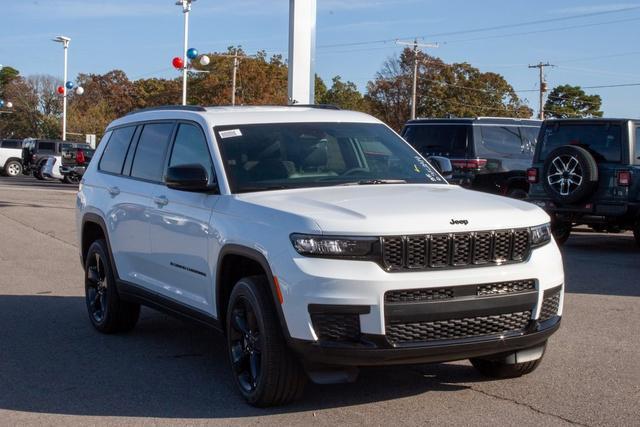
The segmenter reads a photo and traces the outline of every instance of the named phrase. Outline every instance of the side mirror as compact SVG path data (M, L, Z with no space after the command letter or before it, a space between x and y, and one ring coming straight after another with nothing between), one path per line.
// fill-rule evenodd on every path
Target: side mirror
M217 185L209 183L208 171L200 164L188 164L169 167L165 176L165 182L168 187L177 190L199 192L209 192L217 190Z
M448 158L440 156L429 156L427 159L432 166L446 179L451 179L453 175L453 169L451 161Z

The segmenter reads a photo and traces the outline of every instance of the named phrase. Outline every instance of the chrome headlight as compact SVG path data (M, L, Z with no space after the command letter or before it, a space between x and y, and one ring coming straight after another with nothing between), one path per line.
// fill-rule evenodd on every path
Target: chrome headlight
M331 236L324 236L297 234L293 234L290 236L293 246L300 255L310 256L355 259L372 259L375 255L376 247L379 243L379 239L370 237L353 237Z
M551 228L549 223L548 223L530 228L531 234L531 247L536 248L544 245L550 242L551 238Z

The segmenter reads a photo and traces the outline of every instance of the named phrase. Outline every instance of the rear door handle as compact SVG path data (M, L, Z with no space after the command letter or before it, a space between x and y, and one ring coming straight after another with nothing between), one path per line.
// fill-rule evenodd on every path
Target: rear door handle
M108 187L107 190L108 191L110 195L115 196L119 194L120 193L120 189L119 188L114 186L115 187Z
M161 207L167 205L169 201L166 197L167 196L157 196L153 198L154 203Z

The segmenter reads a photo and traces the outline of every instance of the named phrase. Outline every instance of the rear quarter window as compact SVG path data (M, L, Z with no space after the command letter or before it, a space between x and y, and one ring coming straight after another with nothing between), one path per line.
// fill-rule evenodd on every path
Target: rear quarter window
M416 124L407 126L403 136L419 153L426 157L435 155L456 158L466 158L468 145L470 125L444 124Z
M604 124L564 124L555 126L551 125L544 129L542 137L540 155L540 160L544 160L555 149L566 145L579 146L589 151L598 162L622 162L622 127L618 124L602 123Z
M17 149L21 148L21 144L20 141L2 141L0 145L0 147L10 149Z
M111 173L121 174L125 157L135 130L135 125L114 130L109 139L102 155L99 166L99 170Z

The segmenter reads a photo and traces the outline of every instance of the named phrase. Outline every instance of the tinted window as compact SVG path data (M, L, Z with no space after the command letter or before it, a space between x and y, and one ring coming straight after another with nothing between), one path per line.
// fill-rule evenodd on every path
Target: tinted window
M14 149L21 148L21 143L18 141L13 141L5 140L7 141L2 141L1 146L3 148L7 148Z
M520 128L520 130L525 147L525 151L529 151L531 153L535 152L535 147L537 144L537 140L540 128L538 127L525 126Z
M518 126L480 126L482 139L476 148L479 156L494 157L499 157L503 156L514 157L520 156L525 149L520 136Z
M424 125L414 125L408 126L403 136L418 151L425 156L437 155L455 158L466 158L467 154L468 138L470 126L466 125L447 125L428 124Z
M550 152L559 147L566 145L574 145L584 148L590 152L597 161L621 162L622 148L621 140L622 130L620 125L604 124L564 124L555 126L551 125L545 128L543 136L540 158L544 160Z
M54 151L55 149L55 143L53 142L40 142L38 145L38 150L41 151Z
M165 156L173 127L173 123L154 123L144 125L136 150L135 156L132 165L131 176L138 178L154 181L161 181L164 167Z
M186 124L180 124L176 136L169 164L169 166L174 166L192 164L201 164L210 174L212 171L212 164L210 155L208 150L205 136L200 127L196 125Z
M364 123L280 123L270 124L226 126L215 129L222 153L226 172L234 192L246 192L273 189L295 188L367 183L382 180L397 180L410 183L444 183L428 163L384 125Z
M100 170L112 173L120 174L122 171L123 163L133 134L135 130L135 125L114 130L103 153L99 166Z

